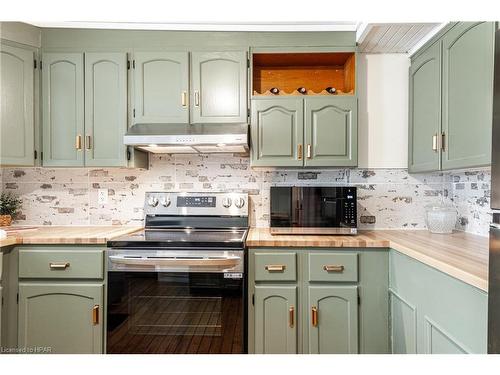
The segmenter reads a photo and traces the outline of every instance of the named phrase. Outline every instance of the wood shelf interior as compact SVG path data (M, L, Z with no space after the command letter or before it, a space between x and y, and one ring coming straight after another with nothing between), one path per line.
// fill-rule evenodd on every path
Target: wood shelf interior
M270 92L271 88L278 88L280 91L278 95L302 95L296 90L300 87L306 87L308 95L333 95L326 91L326 87L334 87L337 91L336 95L353 95L355 91L355 52L330 52L326 53L253 53L253 95L275 95Z

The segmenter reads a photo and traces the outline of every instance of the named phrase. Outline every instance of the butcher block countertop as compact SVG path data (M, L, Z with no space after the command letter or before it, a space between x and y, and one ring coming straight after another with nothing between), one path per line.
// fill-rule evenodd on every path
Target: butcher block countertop
M8 236L4 239L0 239L0 247L5 247L14 245L27 244L41 245L52 244L105 244L110 239L131 233L143 228L140 227L121 226L44 226L40 227L12 227L8 228Z
M489 247L488 238L462 232L455 232L451 234L433 234L425 230L408 231L402 230L382 230L360 231L358 235L353 236L305 235L271 235L268 228L252 228L248 235L246 243L248 247L319 247L338 248L342 247L357 248L391 248L395 250L484 291L488 291L488 261Z

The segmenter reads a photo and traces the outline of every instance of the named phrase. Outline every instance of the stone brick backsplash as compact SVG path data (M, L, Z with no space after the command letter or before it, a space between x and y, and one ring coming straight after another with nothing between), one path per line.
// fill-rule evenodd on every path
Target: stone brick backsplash
M142 225L144 193L148 191L246 191L250 197L250 216L251 226L269 227L269 188L274 185L314 186L319 185L350 185L358 187L358 218L360 228L395 229L425 229L424 206L444 199L455 204L459 212L458 229L486 235L491 214L489 210L490 180L489 170L470 171L454 173L409 174L403 169L323 169L319 170L251 168L248 157L237 155L152 155L150 170L117 168L4 168L0 170L3 191L11 191L23 199L22 211L14 223L24 225L107 225L111 224ZM109 197L107 205L97 205L97 191L100 187L108 189Z

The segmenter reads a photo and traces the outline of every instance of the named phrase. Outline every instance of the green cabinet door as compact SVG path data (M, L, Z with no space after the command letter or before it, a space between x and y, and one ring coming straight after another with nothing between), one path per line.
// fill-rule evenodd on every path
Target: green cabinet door
M412 61L409 73L409 143L408 166L410 172L414 172L435 171L440 169L440 156L438 139L441 133L441 42L437 42Z
M474 23L470 22L463 22L451 29L443 38L443 67L442 126L444 134L444 147L442 159L442 169L450 169L472 167L490 164L491 160L491 139L492 117L494 44L495 23L491 22Z
M189 72L187 52L136 52L134 56L133 68L134 72L134 105L135 115L133 119L133 123L189 123L188 94Z
M293 285L279 286L255 285L255 306L254 310L255 328L255 354L296 354L298 349L297 340L297 286Z
M84 68L83 53L43 53L43 60L42 78L43 114L43 166L84 166L84 159L83 141L84 135Z
M308 288L308 308L307 313L309 349L309 353L314 354L353 354L358 353L358 297L357 286L322 286L310 285Z
M303 135L304 131L303 112L303 102L302 98L287 98L285 99L266 99L252 100L251 140L252 166L259 166L299 167L303 166Z
M85 53L85 166L126 166L126 148L123 143L123 137L127 128L127 53Z
M357 166L357 98L350 96L337 97L319 98L305 98L305 144L306 144L304 165L314 167Z
M53 353L76 354L85 353L103 353L103 325L102 321L103 303L103 284L33 283L19 283L19 321L18 342L20 348L46 347Z
M192 123L247 123L247 53L243 51L227 51L225 52L192 52L191 67L192 88L191 97Z
M0 48L0 118L0 165L15 165L30 166L34 165L34 68L34 55L32 51L8 45L1 43Z
M392 354L417 354L417 313L416 306L395 292L390 290L390 301L391 331L390 333L392 345Z

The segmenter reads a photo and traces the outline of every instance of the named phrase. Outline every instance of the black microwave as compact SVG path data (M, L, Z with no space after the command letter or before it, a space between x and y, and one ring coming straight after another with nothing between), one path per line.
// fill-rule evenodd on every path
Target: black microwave
M357 202L356 187L302 187L276 186L271 188L270 211L270 225L272 234L357 234Z

